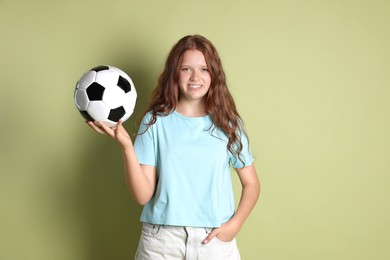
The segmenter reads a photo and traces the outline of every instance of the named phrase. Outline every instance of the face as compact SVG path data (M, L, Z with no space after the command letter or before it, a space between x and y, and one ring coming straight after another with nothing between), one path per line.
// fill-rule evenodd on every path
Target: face
M199 101L203 100L206 94L209 89L211 82L211 78L209 70L203 54L203 53L197 50L187 50L183 55L182 63L180 68L179 81L180 96L179 99L180 102L187 101Z

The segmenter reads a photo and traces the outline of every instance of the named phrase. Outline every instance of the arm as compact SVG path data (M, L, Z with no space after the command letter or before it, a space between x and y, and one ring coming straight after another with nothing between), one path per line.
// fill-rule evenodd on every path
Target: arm
M155 190L157 179L157 175L156 168L153 166L139 164L131 139L127 132L124 128L121 121L113 128L109 128L109 127L100 122L96 124L90 121L86 123L98 133L104 134L109 136L118 142L122 150L126 182L132 195L136 202L142 205L146 204L151 198Z
M240 230L256 203L260 193L260 183L256 171L254 164L250 165L240 169L236 169L242 186L242 191L240 200L235 214L229 221L225 223L219 228L214 229L206 238L202 243L207 243L216 236L223 241L231 241L237 234Z

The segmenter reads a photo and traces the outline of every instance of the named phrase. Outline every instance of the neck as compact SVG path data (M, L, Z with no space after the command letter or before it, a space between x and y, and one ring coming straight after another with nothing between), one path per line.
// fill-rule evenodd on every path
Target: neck
M204 101L194 102L188 103L190 102L180 102L180 99L177 105L176 110L176 111L185 116L192 117L198 117L207 115L207 113L205 103Z

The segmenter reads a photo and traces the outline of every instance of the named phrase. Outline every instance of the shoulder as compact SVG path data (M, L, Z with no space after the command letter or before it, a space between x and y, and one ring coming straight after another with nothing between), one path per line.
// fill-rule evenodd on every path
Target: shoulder
M146 112L142 119L142 123L149 123L151 119L153 116L151 111L147 111L149 112Z
M143 126L152 127L159 124L164 124L164 122L170 119L173 113L164 114L158 113L155 115L153 115L153 111L150 111L146 112L141 121L140 125Z
M237 124L236 133L239 138L249 139L248 138L248 136L246 128L242 119L240 117L238 121L237 120Z

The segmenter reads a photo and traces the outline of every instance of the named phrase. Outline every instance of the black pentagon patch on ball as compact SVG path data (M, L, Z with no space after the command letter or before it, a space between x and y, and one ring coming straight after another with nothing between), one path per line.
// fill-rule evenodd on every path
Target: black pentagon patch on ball
M113 109L112 108L109 114L108 119L112 121L117 122L125 115L125 110L122 105L121 107L120 105L120 107Z
M107 70L110 68L108 66L100 65L102 66L98 66L91 69L91 71L100 72L98 71Z
M123 77L121 76L119 76L117 85L122 89L123 89L125 93L127 93L131 91L131 85L129 81Z
M105 88L101 85L96 82L93 82L89 87L88 85L87 91L86 89L87 95L90 101L96 101L102 100L103 95Z
M86 112L88 111L79 111L83 118L87 120L88 121L94 121L94 119Z

